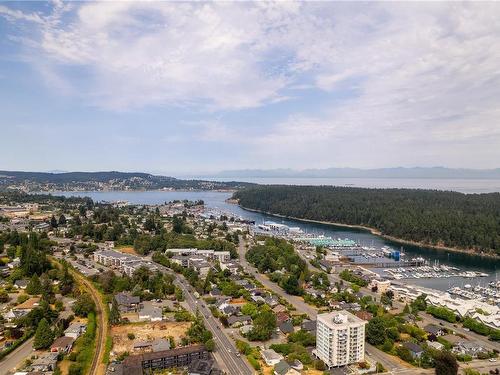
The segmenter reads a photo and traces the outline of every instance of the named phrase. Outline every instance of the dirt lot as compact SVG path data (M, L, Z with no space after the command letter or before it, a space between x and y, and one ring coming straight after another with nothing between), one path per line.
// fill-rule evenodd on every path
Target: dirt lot
M137 254L133 247L125 246L121 247L114 248L120 252L133 255L137 255Z
M190 322L160 322L156 323L141 323L113 326L111 330L113 341L113 353L117 355L126 351L133 354L133 346L135 340L146 341L173 336L176 343L180 342L181 337L185 336L185 333L191 324ZM127 337L128 333L132 333L135 335L135 339L131 340Z

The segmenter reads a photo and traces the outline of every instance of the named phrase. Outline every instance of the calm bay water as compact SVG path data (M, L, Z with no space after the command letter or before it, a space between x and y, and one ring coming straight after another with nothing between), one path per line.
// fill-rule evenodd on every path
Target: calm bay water
M497 269L500 273L500 260L496 260L478 256L452 252L417 246L413 246L397 243L372 234L367 231L323 224L310 223L289 219L284 219L269 215L248 211L236 205L225 202L232 193L207 191L188 192L180 191L112 191L106 192L95 191L91 192L58 192L53 195L89 197L96 201L112 201L123 200L133 204L159 204L175 200L203 200L208 208L218 209L260 223L266 220L271 220L291 226L298 226L308 233L322 234L336 238L351 238L362 245L380 247L386 245L397 249L402 246L407 258L421 256L433 262L438 261L442 264L454 266L464 270L479 271L488 273L490 277L485 277L473 279L458 278L436 279L411 279L409 283L437 289L445 290L452 286L462 286L466 284L479 284L484 285L488 282L495 279Z

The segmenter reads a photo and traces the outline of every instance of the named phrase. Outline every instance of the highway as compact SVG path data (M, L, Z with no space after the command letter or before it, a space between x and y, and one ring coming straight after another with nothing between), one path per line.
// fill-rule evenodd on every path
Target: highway
M175 274L169 269L161 265L158 265L161 271L176 275L176 280L174 284L181 288L185 297L185 301L193 312L197 310L201 313L206 327L212 332L216 346L216 354L220 356L226 371L231 375L253 375L255 372L251 366L241 357L232 340L226 335L220 322L214 317L203 299L197 299L194 297L188 282L182 275Z

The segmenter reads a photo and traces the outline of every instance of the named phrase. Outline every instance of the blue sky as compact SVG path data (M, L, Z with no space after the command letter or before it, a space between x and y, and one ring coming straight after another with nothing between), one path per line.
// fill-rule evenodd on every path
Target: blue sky
M68 2L0 2L0 123L3 141L0 150L0 170L119 170L177 174L206 173L225 169L426 166L485 168L500 167L500 22L500 3L316 3L282 2L278 3Z

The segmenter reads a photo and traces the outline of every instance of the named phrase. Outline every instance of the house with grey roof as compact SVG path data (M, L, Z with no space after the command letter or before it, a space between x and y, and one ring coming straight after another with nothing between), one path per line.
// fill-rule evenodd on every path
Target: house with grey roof
M138 296L133 296L131 293L127 292L119 292L121 293L117 293L114 297L117 303L119 311L122 312L126 313L131 312L135 312L139 309L140 299Z
M146 321L157 322L162 320L163 318L163 313L161 308L157 306L155 306L149 301L145 301L142 305L138 312L138 317L140 321Z
M408 349L413 358L420 358L424 351L424 349L417 344L416 344L412 342L404 342L403 345L406 349Z

